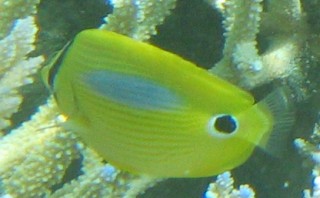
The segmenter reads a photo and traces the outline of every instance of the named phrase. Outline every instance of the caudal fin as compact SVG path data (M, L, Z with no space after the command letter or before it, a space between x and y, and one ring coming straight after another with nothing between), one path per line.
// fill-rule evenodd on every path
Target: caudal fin
M258 105L262 105L266 106L272 115L273 121L273 127L268 133L264 135L259 145L259 146L269 154L276 157L280 157L284 155L287 149L288 137L294 123L295 119L293 102L290 99L290 92L285 88L278 88L261 101Z

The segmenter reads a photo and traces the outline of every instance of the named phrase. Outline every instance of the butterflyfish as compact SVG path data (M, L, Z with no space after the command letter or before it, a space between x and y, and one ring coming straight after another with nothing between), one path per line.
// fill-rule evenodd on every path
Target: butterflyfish
M239 166L249 158L256 146L261 147L271 153L278 147L270 144L283 132L276 132L288 127L289 114L285 107L287 98L280 94L273 94L266 99L256 103L253 96L248 92L216 76L188 61L178 56L146 43L140 42L119 34L104 30L91 29L80 32L69 45L62 50L54 61L42 70L43 77L53 94L61 113L67 117L66 127L78 134L86 144L92 148L107 161L120 169L134 173L152 175L158 177L197 177L212 176Z

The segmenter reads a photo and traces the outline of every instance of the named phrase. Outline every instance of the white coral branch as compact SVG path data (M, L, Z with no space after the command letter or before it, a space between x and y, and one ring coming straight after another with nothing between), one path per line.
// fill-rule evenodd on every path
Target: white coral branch
M1 106L0 111L0 130L6 127L10 124L9 120L11 115L17 111L22 99L18 92L18 88L22 86L27 84L32 83L31 75L37 71L44 60L45 59L41 56L30 58L26 56L35 48L34 44L35 38L37 32L37 28L34 21L34 17L30 16L24 19L20 19L16 21L15 25L9 35L0 41L0 102Z
M140 41L148 40L151 36L156 34L156 26L162 24L166 16L170 15L170 10L175 7L176 0L140 0L113 0L112 3L114 7L114 12L105 18L106 24L103 24L100 28L116 32L122 34L126 35L137 40L142 40Z

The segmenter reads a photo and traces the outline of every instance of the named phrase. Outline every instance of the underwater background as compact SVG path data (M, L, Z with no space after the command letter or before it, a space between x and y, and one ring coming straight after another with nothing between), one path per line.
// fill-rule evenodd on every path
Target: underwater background
M288 198L303 197L303 190L312 188L313 181L312 171L314 164L309 155L302 153L294 144L295 138L302 138L309 141L313 144L318 144L320 139L310 139L315 124L319 118L319 71L318 48L306 50L305 46L300 48L302 52L298 58L304 80L310 83L300 83L294 84L295 79L287 81L277 79L250 90L258 100L268 94L273 88L284 84L293 89L293 95L296 94L295 100L296 120L288 138L280 144L287 144L286 154L280 158L274 158L257 148L249 160L242 165L232 170L232 175L235 181L235 186L248 183L255 192L256 197L277 198L277 197ZM225 40L222 14L203 1L195 0L179 0L174 9L161 25L157 26L157 34L151 37L149 42L161 48L179 55L205 69L209 69L222 59ZM78 33L82 30L90 28L97 28L104 22L103 18L113 11L111 3L103 0L57 0L53 1L43 0L38 5L36 19L39 29L35 50L28 55L32 57L42 55L46 57L45 65L54 55L60 49ZM162 198L203 197L209 183L216 180L215 176L207 178L187 179L168 179L160 182L137 197L144 198ZM35 113L40 105L45 104L50 94L41 80L38 72L34 76L34 83L23 87L20 91L24 99L17 113L13 114L11 126L5 129L5 134L10 135L10 131L30 119L31 115ZM320 28L316 6L320 6L316 1L301 1L306 15L306 22L312 30L307 31L319 42L318 36ZM52 187L53 191L60 188L63 184L68 182L82 174L80 165L82 160L81 156L70 164L62 182ZM268 29L257 36L259 54L262 54L269 44ZM299 90L304 90L306 96L300 97ZM307 39L306 46L314 42ZM308 59L308 65L304 64L304 59ZM270 36L275 32L270 31ZM314 53L311 58L310 52ZM268 9L266 4L264 9Z

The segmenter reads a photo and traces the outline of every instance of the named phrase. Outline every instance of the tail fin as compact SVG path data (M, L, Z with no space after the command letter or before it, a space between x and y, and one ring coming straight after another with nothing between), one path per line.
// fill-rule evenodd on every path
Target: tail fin
M289 90L283 87L284 88L279 88L274 91L261 101L258 105L266 106L272 115L273 119L273 127L268 133L263 136L259 146L269 154L276 157L281 157L286 151L289 133L293 125L295 119L294 112L294 108L292 100L290 100L290 94Z

